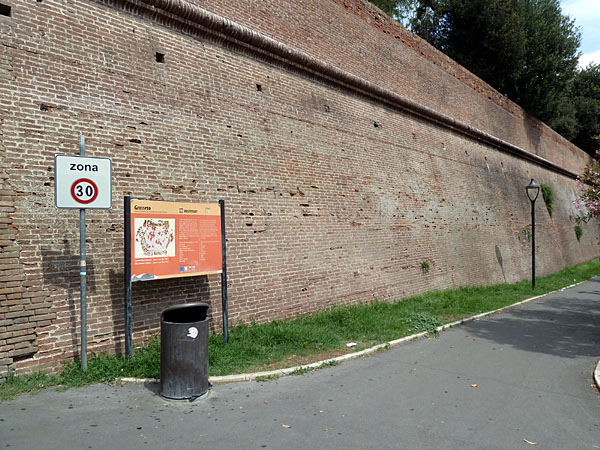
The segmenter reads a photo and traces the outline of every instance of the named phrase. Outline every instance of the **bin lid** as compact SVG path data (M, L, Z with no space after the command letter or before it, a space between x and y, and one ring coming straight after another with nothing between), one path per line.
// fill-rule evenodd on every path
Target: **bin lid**
M208 303L198 302L189 303L174 305L162 311L161 316L161 321L180 323L202 321L206 319L209 307Z

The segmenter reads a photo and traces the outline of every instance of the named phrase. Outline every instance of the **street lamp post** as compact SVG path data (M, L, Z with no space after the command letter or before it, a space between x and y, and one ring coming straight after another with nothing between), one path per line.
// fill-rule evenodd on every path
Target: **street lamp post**
M532 289L535 290L535 210L534 205L540 191L540 184L539 186L532 177L530 184L526 186L526 191L531 204L532 238Z

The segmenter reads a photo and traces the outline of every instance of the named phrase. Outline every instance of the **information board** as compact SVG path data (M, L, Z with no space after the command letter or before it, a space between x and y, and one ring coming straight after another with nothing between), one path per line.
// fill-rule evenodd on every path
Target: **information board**
M140 200L131 200L130 206L131 252L131 281L140 281L166 278L205 275L222 272L221 213L219 204L206 204Z

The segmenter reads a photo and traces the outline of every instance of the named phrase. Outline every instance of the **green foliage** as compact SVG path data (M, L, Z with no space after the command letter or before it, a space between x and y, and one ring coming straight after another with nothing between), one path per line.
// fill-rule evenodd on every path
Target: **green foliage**
M425 274L429 273L430 269L430 265L428 261L424 260L425 261L421 261L420 266L421 267L421 271Z
M580 241L581 238L583 234L583 230L581 226L577 225L573 227L575 228L574 229L577 240Z
M426 332L433 336L438 334L437 328L442 325L441 321L435 316L428 312L412 312L407 315L405 319L409 327L410 325L409 331L417 333L420 332Z
M60 381L59 377L52 375L48 375L41 372L37 372L27 376L16 376L10 371L7 377L0 385L0 401L9 399L20 393L26 392L30 392L34 393L45 388L58 385Z
M594 156L599 146L598 142L593 137L600 135L600 64L590 64L586 69L579 71L574 81L573 88L573 99L576 110L577 124L577 132L573 142L579 147L591 155Z
M481 287L468 287L427 293L392 303L382 302L352 306L337 306L310 316L289 321L275 321L266 324L234 326L230 329L229 344L225 343L222 335L212 334L209 340L209 370L211 375L222 375L266 369L285 366L290 357L300 356L318 358L322 352L345 349L345 344L352 341L363 347L386 342L405 336L425 331L434 336L441 324L513 304L532 295L530 282L525 280L515 284L503 284ZM116 356L93 356L88 361L88 371L83 373L78 363L67 364L60 375L47 375L39 372L29 376L16 376L12 374L0 385L0 400L4 400L22 392L33 392L53 385L63 388L97 382L111 382L123 377L158 378L160 374L160 354L159 341L156 337L145 347L136 351L131 360ZM552 275L537 278L536 294L549 292L590 278L600 273L600 260L595 260L565 269ZM264 382L272 377L263 377Z
M553 206L554 198L554 194L553 189L549 186L545 184L541 184L541 190L544 201L549 214L552 217L554 209L554 204Z
M521 230L520 235L522 235L526 237L529 242L532 240L532 230L531 225L527 225Z
M374 0L370 1L384 12L388 15L394 18L403 18L403 12L406 7L407 3L406 1L390 0Z
M339 365L339 363L335 361L330 361L320 365L317 367L309 368L305 367L301 367L297 369L290 373L290 375L295 376L302 375L319 370L326 368L333 367Z
M590 123L600 116L594 113L597 106L588 90L581 88L581 98L577 98L576 82L578 55L577 51L581 40L580 32L575 26L574 20L563 14L558 0L405 0L401 2L385 2L402 6L401 15L391 14L434 46L483 79L500 92L516 102L531 114L544 122L568 139L589 140ZM582 76L582 83L586 82L593 73Z
M420 5L419 0L371 0L369 1L378 7L384 12L391 17L402 23L402 24L410 28L410 24L414 19L417 9Z
M27 376L16 376L12 373L0 386L0 401L11 398L18 393L27 392L35 392L40 389L55 386L62 388L81 386L96 382L109 382L122 377L153 378L160 378L160 344L159 337L154 337L145 346L135 352L132 358L128 360L120 356L96 355L90 355L87 372L83 372L79 362L73 362L66 364L59 375L48 375L40 372Z
M388 15L392 17L396 16L397 6L398 2L395 0L372 0L370 1Z
M258 382L262 382L273 381L277 380L282 376L280 375L270 375L266 376L259 376L255 378L255 381Z
M522 21L512 0L441 0L436 2L435 11L440 17L437 21L429 19L425 22L415 21L415 31L419 34L424 34L432 40L432 44L465 67L503 93L508 93L518 80L518 75L525 62L526 47L527 41ZM437 27L435 32L426 28Z
M543 121L569 139L574 137L575 112L571 97L571 89L576 73L578 58L577 50L581 40L579 30L575 27L574 20L563 15L558 0L515 0L521 16L527 39L527 49L524 66L520 72L514 91L506 94L534 116Z

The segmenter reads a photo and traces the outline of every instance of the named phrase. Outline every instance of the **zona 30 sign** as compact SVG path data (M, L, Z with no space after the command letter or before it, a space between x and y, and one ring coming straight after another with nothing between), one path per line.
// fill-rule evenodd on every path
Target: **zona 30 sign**
M55 208L90 209L110 209L112 205L112 161L108 158L97 158L63 155L55 155Z

